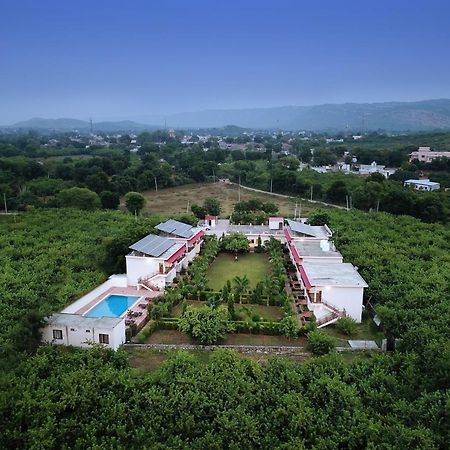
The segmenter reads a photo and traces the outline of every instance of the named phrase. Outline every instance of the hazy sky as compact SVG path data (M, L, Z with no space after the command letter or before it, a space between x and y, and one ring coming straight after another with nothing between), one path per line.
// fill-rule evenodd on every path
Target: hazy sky
M450 98L450 1L378 0L295 0L185 1L89 0L0 0L0 125L32 117L70 117L99 120L128 118L143 121L151 115L216 108L236 108L329 103Z

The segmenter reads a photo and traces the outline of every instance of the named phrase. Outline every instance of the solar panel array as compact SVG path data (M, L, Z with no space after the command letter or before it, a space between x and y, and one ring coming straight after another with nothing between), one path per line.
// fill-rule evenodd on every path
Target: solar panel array
M193 233L192 226L172 219L158 225L155 228L161 231L180 237L188 239L192 237Z
M132 245L128 248L140 252L153 257L157 257L161 255L171 247L176 244L175 242L170 240L166 238L155 235L150 234Z
M312 236L318 237L322 236L321 235L320 231L319 234L314 228L309 225L304 224L296 221L290 220L288 218L288 224L292 231Z

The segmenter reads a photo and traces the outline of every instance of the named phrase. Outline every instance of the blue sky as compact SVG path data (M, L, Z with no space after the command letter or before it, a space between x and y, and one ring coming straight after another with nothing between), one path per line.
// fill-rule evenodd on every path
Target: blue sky
M128 119L147 121L152 115L217 108L238 108L349 102L400 101L450 97L450 1L361 0L307 1L272 0L210 1L66 0L1 0L0 5L0 125L32 117L72 117L86 119L92 116L95 120Z

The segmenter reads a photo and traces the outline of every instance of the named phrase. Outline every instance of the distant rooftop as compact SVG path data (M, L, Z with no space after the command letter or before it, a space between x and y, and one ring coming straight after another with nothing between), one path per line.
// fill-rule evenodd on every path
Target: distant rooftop
M439 183L430 181L429 179L409 179L404 181L404 183L409 184L409 183L418 185L431 186L435 186L439 185Z
M243 224L241 225L229 225L226 232L230 233L237 232L245 234L256 235L282 235L284 230L277 230L279 229L274 230L269 228L269 226L265 225L249 225Z
M368 287L367 283L364 280L353 265L349 263L330 263L308 262L303 262L302 267L309 281L312 286L327 286L350 287Z
M98 328L113 328L119 324L123 319L119 317L101 317L95 318L87 317L80 315L76 314L60 313L55 313L46 319L46 323L50 325L61 326L69 326L83 328L81 327Z

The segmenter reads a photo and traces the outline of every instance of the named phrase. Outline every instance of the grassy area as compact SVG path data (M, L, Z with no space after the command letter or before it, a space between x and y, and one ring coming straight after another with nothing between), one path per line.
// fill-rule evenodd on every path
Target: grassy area
M235 310L239 317L239 320L245 320L249 317L245 309L248 308L252 312L258 314L263 320L268 321L278 321L282 319L283 315L283 308L276 306L269 306L254 304L247 304L243 305L235 304ZM172 313L173 317L181 317L183 306L181 302L172 309ZM186 300L186 304L198 307L204 306L208 302L193 300Z
M209 287L214 290L220 290L225 284L227 280L231 281L234 277L246 274L250 282L250 287L255 287L257 283L263 279L270 269L270 264L266 254L251 253L240 255L236 262L233 255L225 253L220 253L216 258L209 268L207 275Z
M384 337L383 333L376 325L367 313L364 313L363 316L362 323L358 325L358 331L356 335L351 337L344 334L337 329L335 325L331 325L320 330L321 331L335 338L338 346L346 346L349 339L356 340L372 340L376 341L378 345L381 345L381 342Z
M283 308L276 306L268 306L256 304L249 304L243 305L235 304L235 310L239 316L239 320L245 320L249 317L245 309L247 308L253 313L258 314L263 320L268 321L280 321L283 317Z
M143 212L147 213L167 215L185 213L190 210L190 206L194 203L201 204L208 197L214 197L220 201L222 210L221 217L229 217L234 208L234 204L238 202L238 186L221 183L197 183L169 188L159 189L158 192L152 191L142 192L147 201ZM293 216L295 207L295 199L283 198L268 194L258 193L241 189L241 201L256 198L266 202L272 202L278 205L280 215L289 217ZM302 215L308 215L310 211L319 207L304 200L302 202Z
M232 333L227 336L222 344L229 345L245 345L268 346L282 346L305 347L305 338L300 337L295 339L290 339L284 336L259 335L255 334L239 333Z
M188 335L177 330L155 330L149 337L145 342L151 344L195 344L197 343L188 336Z

